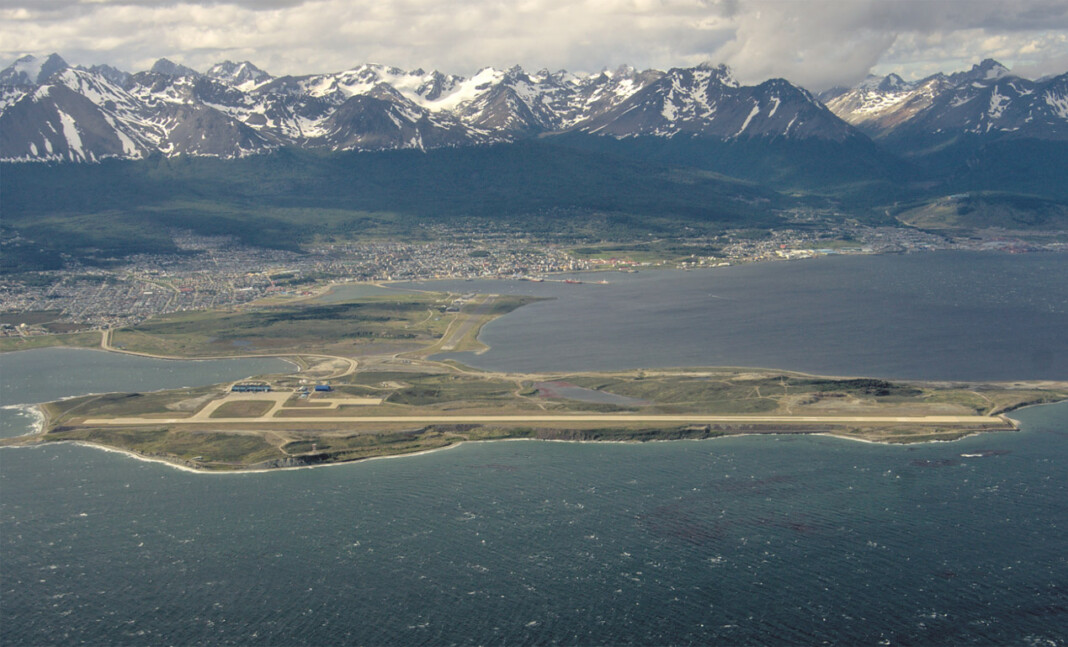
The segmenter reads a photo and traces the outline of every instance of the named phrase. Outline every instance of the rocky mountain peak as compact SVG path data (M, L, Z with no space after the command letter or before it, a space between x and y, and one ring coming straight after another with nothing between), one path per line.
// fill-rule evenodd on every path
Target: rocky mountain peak
M149 71L154 74L175 77L198 77L202 75L193 69L180 64L175 63L166 58L161 58L155 62Z
M823 95L828 107L841 118L858 127L877 139L885 139L888 143L916 141L949 142L963 135L988 139L1027 137L1041 139L1068 139L1068 109L1064 107L1050 80L1033 81L1014 75L1003 65L991 58L972 66L970 70L949 75L938 73L914 83L906 83L894 74L876 82L876 77L871 77L854 88L836 96Z
M55 52L44 59L40 59L30 54L20 57L10 66L0 72L0 85L11 85L16 86L39 85L44 83L55 74L69 68L67 62Z
M896 74L890 73L882 79L876 87L877 90L881 92L891 92L900 91L908 88L909 84Z
M966 72L959 72L949 76L950 81L954 83L991 81L1006 76L1010 75L1010 71L1004 65L993 59L988 58L977 64L973 65L971 69Z
M269 74L247 61L237 63L228 60L212 66L206 73L206 75L228 84L236 86L248 83L261 83L271 79Z
M710 62L703 62L693 69L709 73L711 78L728 87L740 87L740 85L733 76L732 70L726 64L714 64Z
M119 86L123 86L128 82L132 75L129 73L105 64L95 65L88 68L88 72L98 75Z

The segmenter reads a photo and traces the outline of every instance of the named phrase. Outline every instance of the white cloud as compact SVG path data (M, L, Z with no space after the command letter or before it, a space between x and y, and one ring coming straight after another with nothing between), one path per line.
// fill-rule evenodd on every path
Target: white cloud
M274 74L338 71L367 61L469 74L486 65L590 71L623 63L661 69L707 61L732 65L741 81L755 82L779 75L815 89L855 81L871 71L897 71L914 78L937 70L953 71L990 56L1035 74L1063 72L1068 53L1068 4L1060 0L792 0L472 0L460 1L422 0L184 0L0 0L0 55L10 60L25 52L44 54L56 51L75 64L107 63L129 70L144 69L163 56L201 70L222 59L247 59Z

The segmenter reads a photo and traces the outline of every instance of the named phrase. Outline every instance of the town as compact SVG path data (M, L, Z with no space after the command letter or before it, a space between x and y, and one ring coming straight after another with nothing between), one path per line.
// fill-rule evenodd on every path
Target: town
M633 244L607 244L546 239L480 224L455 228L435 227L431 243L375 241L322 244L310 247L301 253L243 246L227 237L207 237L176 231L172 237L181 253L169 255L135 255L108 269L71 264L65 270L0 277L0 336L29 336L130 326L156 315L184 311L239 307L265 297L296 298L311 296L331 283L493 278L542 279L552 274L598 270L688 269L839 254L903 253L943 249L1026 251L1065 251L1067 245L1056 236L1045 242L999 234L951 238L911 228L843 225L814 229L804 226L804 214L795 214L796 229L735 231L712 236L694 235L667 241L659 239Z

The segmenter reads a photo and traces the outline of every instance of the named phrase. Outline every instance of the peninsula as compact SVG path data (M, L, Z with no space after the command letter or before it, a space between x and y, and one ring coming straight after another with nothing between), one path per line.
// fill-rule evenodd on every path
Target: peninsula
M257 355L284 357L300 367L295 373L259 376L238 382L156 392L92 395L42 405L47 421L41 434L0 441L6 445L76 441L124 451L200 470L223 471L311 466L438 449L464 441L520 438L583 441L640 441L707 438L751 433L821 433L867 441L901 443L956 439L977 432L1015 429L1006 412L1023 405L1068 399L1068 383L1047 381L990 384L902 382L862 378L823 377L777 370L734 368L687 368L556 374L517 374L475 370L452 361L436 361L431 357L440 351L479 350L478 332L485 323L532 300L524 297L399 291L331 304L327 296L298 302L262 301L241 310L180 313L153 319L135 327L103 331L98 344L105 350L179 359Z

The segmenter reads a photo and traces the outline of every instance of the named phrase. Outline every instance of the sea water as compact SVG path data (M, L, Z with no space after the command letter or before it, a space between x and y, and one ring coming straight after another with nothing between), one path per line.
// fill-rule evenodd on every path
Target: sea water
M236 475L198 475L84 447L66 446L1 451L3 582L0 586L2 644L710 644L1059 644L1068 639L1068 557L1065 463L1068 456L1068 405L1019 412L1026 431L911 447L878 446L822 437L749 437L637 445L519 442L471 444L429 455L285 472Z
M1068 369L1068 254L1013 254L944 252L908 255L829 257L799 261L762 263L689 272L666 270L627 274L612 272L573 275L583 284L513 281L430 281L411 285L431 289L529 294L550 298L524 307L487 325L479 338L491 348L486 352L442 355L483 369L513 371L553 371L613 370L667 366L742 366L787 369L821 374L910 379L963 380L1065 379Z
M1016 411L1024 431L981 435L950 443L886 446L815 436L767 436L640 444L592 444L525 441L468 444L432 454L311 469L247 474L196 474L86 447L67 445L0 450L0 644L286 644L745 644L1056 645L1068 641L1068 469L1068 403ZM52 377L28 352L20 375L3 377L43 390ZM97 370L87 389L108 388Z

